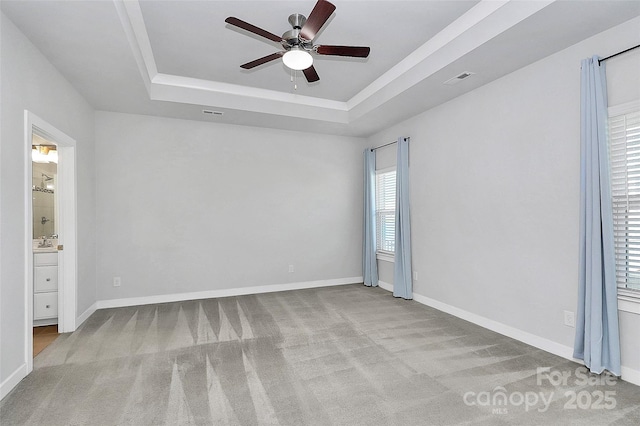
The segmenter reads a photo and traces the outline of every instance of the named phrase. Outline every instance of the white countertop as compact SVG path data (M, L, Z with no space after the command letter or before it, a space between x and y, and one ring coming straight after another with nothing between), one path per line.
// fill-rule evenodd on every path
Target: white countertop
M58 251L56 247L41 247L43 248L34 247L33 250L34 253L54 253Z

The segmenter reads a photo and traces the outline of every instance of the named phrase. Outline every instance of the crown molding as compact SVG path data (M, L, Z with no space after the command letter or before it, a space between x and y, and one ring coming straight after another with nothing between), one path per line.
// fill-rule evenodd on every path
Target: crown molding
M150 92L151 84L151 79L158 73L150 42L142 14L139 2L128 0L113 0L117 12L138 67L148 93Z
M330 100L232 84L158 73L151 79L150 96L151 100L158 100L212 106L293 117L346 124L348 123L347 103Z
M360 92L347 102L350 122L358 119L429 77L452 63L556 1L552 0L525 2L514 0L499 1L483 0L453 22Z
M166 74L158 72L149 37L138 0L113 0L127 38L133 53L150 99L164 101L232 109L342 124L348 124L364 116L475 49L556 1L552 0L529 2L514 0L482 0L456 20L346 102L331 100L227 83Z

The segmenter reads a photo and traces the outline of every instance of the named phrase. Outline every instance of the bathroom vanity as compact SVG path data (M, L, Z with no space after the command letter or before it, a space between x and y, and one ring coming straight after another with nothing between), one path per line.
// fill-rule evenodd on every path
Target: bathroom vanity
M52 248L51 249L34 251L34 281L34 300L33 302L34 326L52 325L58 323L58 253L56 249Z

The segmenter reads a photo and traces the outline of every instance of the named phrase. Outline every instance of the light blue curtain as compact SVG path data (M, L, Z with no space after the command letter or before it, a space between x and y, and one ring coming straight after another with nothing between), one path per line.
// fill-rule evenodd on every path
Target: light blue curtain
M409 138L399 138L397 142L397 161L396 194L395 237L394 280L394 287L393 296L406 299L412 299L412 276L411 253L411 237L409 203Z
M597 56L582 61L581 74L581 172L579 286L574 357L583 360L592 373L602 373L605 369L620 377L620 352L612 210L610 192L609 164L607 142L607 102L606 79L604 64L599 65Z
M363 232L364 236L363 247L363 278L365 286L378 286L378 275L376 255L376 240L375 195L375 152L369 148L364 151L364 227Z

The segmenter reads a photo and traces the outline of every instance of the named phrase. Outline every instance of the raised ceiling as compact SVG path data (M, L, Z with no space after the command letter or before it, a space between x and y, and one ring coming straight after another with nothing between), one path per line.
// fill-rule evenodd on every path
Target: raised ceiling
M316 57L315 67L320 76L320 82L308 84L300 72L291 83L291 72L278 60L251 70L241 70L239 65L282 49L279 45L225 24L225 18L232 15L279 35L290 29L287 18L292 12L308 15L316 0L278 1L21 1L2 0L2 10L97 110L146 114L238 124L365 136L462 94L604 30L640 15L640 1L627 1L415 1L333 1L337 9L316 38L318 44L363 45L372 47L369 59ZM442 82L464 71L472 71L477 74L451 87ZM202 115L202 109L223 111L223 116Z
M158 72L291 93L294 92L288 69L279 60L252 70L241 70L239 65L283 49L277 43L255 36L224 23L226 16L235 16L278 35L292 29L286 18L293 13L302 13L307 17L316 0L304 1L262 2L169 2L147 1L139 2L157 66ZM475 5L478 1L436 1L430 2L396 1L391 8L389 2L382 2L386 7L379 7L379 2L335 2L337 9L315 40L319 44L372 46L373 55L366 59L350 59L316 55L315 66L322 80L311 85L299 77L297 94L346 102L422 44ZM397 34L392 35L388 24Z

